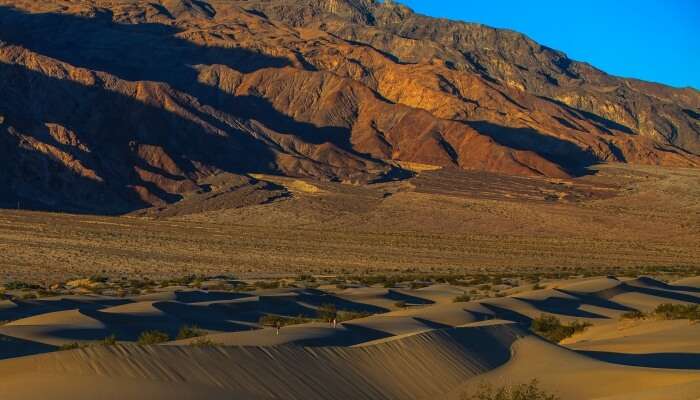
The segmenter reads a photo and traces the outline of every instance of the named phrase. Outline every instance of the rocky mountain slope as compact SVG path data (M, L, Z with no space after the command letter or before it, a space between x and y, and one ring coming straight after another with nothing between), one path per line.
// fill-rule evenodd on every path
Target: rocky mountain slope
M608 161L691 167L700 165L700 92L616 78L539 45L517 33L419 16L397 3L363 0L237 1L162 0L149 2L130 0L69 0L19 1L0 0L0 155L2 162L0 202L7 206L19 203L29 207L104 213L119 213L191 199L232 198L232 204L262 203L286 194L283 189L251 178L253 172L362 183L401 178L407 175L396 160L509 174L564 178L579 175L591 164Z

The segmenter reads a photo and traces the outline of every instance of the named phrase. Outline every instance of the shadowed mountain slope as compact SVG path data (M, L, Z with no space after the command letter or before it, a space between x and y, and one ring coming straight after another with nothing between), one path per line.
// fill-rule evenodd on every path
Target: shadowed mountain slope
M538 83L524 72L514 78L500 70L483 66L465 47L514 42L510 36L530 46L536 45L519 35L417 16L401 6L363 1L246 2L173 0L154 2L93 0L87 1L56 0L37 2L0 2L0 152L6 172L0 175L0 203L10 206L103 213L120 213L182 201L195 202L217 198L217 208L267 202L286 195L283 189L250 178L252 172L359 183L401 178L409 175L395 164L395 160L508 174L564 178L585 173L585 168L597 162L610 161L690 167L700 165L697 149L697 93L626 82L628 89L640 94L659 89L652 102L674 126L674 135L654 125L658 134L649 133L649 128L570 100L543 82ZM563 71L563 61L552 61L557 52L541 49L541 54L524 64ZM499 65L516 62L524 51L507 48ZM604 78L619 82L599 72L576 86L586 88ZM459 43L446 43L450 31L471 33ZM477 35L472 30L499 33Z

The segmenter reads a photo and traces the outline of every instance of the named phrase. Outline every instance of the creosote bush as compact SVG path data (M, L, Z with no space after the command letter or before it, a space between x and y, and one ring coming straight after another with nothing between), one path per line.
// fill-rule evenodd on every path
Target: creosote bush
M170 339L168 334L160 331L152 330L142 332L138 338L137 343L140 345L150 345L157 344L169 341Z
M85 345L81 345L81 344L77 342L72 342L74 343L67 343L60 346L59 346L58 350L61 351L71 350L86 347Z
M620 318L623 319L636 320L640 320L646 318L647 316L646 314L638 310L634 310L632 311L626 312L621 315Z
M205 335L205 332L201 330L196 326L192 325L187 325L181 327L176 338L178 340L193 338L203 336Z
M536 379L528 383L510 386L495 387L488 384L482 384L473 392L465 393L460 400L560 400L560 398L541 389Z
M307 323L313 321L300 315L295 317L291 317L276 315L265 315L259 318L259 324L265 326L270 326L274 327L277 326L282 327L291 325L295 325Z
M575 334L583 331L592 324L585 322L575 321L568 325L563 324L556 316L543 314L539 318L533 319L531 327L532 331L538 335L550 341L557 343Z
M117 340L115 335L113 334L111 335L106 337L99 342L99 344L106 346L110 346L115 345L117 344Z
M679 319L688 319L692 321L700 320L700 305L696 304L674 304L664 303L666 304L661 304L654 309L654 314L660 318L672 320Z

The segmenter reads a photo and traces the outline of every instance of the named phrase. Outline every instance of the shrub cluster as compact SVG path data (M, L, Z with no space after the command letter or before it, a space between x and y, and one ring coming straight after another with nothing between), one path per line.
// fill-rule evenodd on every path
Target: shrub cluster
M545 391L539 387L539 383L535 380L528 383L510 386L504 386L496 388L487 384L480 385L475 392L469 393L465 393L460 400L559 400L558 397Z
M673 304L665 303L667 304L662 304L656 307L654 314L661 318L670 320L679 319L687 319L693 321L700 320L700 305L695 304L691 305L681 304Z
M140 345L150 345L157 344L169 341L170 339L168 334L160 331L152 330L142 332L138 338L137 343Z
M557 343L561 342L562 340L583 331L592 324L585 322L575 321L567 325L562 323L556 316L543 314L540 317L533 320L531 326L532 331L538 335L550 341Z

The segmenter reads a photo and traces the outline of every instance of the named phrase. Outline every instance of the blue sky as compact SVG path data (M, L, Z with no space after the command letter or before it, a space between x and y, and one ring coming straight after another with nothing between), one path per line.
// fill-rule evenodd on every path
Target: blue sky
M611 74L658 82L680 87L691 86L700 90L700 0L593 0L571 1L539 0L398 0L421 14L479 23L495 27L512 29L524 33L541 44L563 51L573 59L587 62Z

